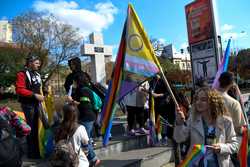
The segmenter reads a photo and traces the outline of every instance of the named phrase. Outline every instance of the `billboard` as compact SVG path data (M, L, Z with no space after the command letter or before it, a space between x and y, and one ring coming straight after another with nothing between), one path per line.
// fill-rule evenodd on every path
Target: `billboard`
M213 0L197 0L185 6L186 19L189 45L191 58L192 69L193 85L197 82L197 80L203 79L207 80L209 84L212 84L216 74L218 67L218 47L217 34L215 23L213 3Z
M185 6L185 10L187 23L188 34L189 44L193 44L201 41L209 39L214 37L213 17L212 16L212 9L211 5L210 0L197 0Z

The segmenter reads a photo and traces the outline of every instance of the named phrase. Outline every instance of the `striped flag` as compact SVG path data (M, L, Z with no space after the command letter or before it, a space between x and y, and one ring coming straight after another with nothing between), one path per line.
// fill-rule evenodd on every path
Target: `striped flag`
M222 60L219 66L218 70L216 74L215 79L212 85L212 88L216 88L215 89L219 87L219 85L218 81L221 74L222 73L226 71L227 71L229 62L230 53L230 49L231 37L228 41L226 49Z
M106 146L109 140L110 133L112 126L112 122L115 110L117 105L116 102L118 101L128 93L134 89L142 83L148 78L153 76L160 71L160 65L155 55L152 47L150 42L136 13L131 4L128 5L127 17L125 23L116 60L108 90L105 100L103 109L102 110L100 122L102 123L101 131L104 136L103 145Z
M242 129L243 129L242 132L242 139L241 144L238 155L238 158L240 162L240 166L243 167L247 167L248 150L248 128L247 126L243 126Z
M206 146L204 145L197 144L193 146L192 150L181 163L181 164L177 166L179 167L191 167L196 165L194 164L198 162L205 156L206 152Z

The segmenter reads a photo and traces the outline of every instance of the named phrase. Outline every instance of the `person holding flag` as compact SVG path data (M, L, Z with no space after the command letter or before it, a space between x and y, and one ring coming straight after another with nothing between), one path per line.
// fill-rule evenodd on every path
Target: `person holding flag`
M232 166L230 155L237 152L239 148L239 142L237 139L232 120L228 115L228 111L222 96L215 90L205 87L199 89L196 93L194 97L194 103L189 118L185 122L185 117L183 113L180 108L177 108L178 113L177 114L176 125L174 131L174 139L179 143L186 141L188 139L190 139L190 148L185 160L178 166L182 167L187 166L192 166L199 165L209 167L228 167ZM206 150L193 155L192 148L198 145L202 145Z
M230 113L231 117L233 121L234 128L236 132L237 136L237 138L239 141L243 140L242 137L243 128L247 125L247 121L245 120L242 108L239 102L239 101L228 95L228 91L232 88L234 84L234 80L233 73L229 72L224 72L220 75L219 80L219 87L218 89L221 94L223 97L226 105ZM238 159L237 158L237 153L231 156L231 157L235 166L240 166L240 163Z
M227 93L234 84L234 80L233 73L229 72L224 72L220 75L219 80L219 87L218 89L225 101L225 103L229 111L232 118L237 136L241 136L242 132L242 126L246 125L246 121L244 118L243 112L240 104L237 100L230 96Z
M239 141L242 140L239 153L238 152L238 156L239 162L237 159L237 155L232 155L232 157L234 165L239 166L245 167L247 166L248 136L247 138L248 121L245 112L241 109L243 108L241 105L242 101L240 97L239 99L241 103L239 103L235 98L229 96L228 91L232 88L234 84L233 73L229 72L228 73L228 68L230 52L230 46L232 38L233 37L229 38L225 52L217 71L215 79L213 83L212 87L216 89L220 92L224 99L227 107L231 115L236 133ZM241 96L240 90L236 89L237 96Z
M17 73L16 80L16 94L18 95L18 99L21 104L21 107L25 115L28 124L31 128L31 133L27 136L28 152L28 157L31 158L40 158L39 146L38 137L38 129L39 107L39 103L43 101L44 101L44 96L40 93L42 83L40 75L37 71L38 71L40 66L40 62L39 58L33 55L30 55L26 60L25 69Z

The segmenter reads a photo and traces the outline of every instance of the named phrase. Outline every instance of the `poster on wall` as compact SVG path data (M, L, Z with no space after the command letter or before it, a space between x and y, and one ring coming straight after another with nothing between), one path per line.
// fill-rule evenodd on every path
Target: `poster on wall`
M197 80L205 79L209 82L207 83L212 83L215 78L216 72L217 72L216 61L215 57L206 57L208 58L197 59L193 61L193 73L194 81L197 82Z
M211 5L210 0L198 0L200 1L195 1L185 6L186 19L187 25L188 34L189 44L193 44L198 42L201 41L209 39L214 37L214 34L212 9Z
M191 47L192 59L199 59L212 56L215 56L216 53L215 52L214 40L212 39L204 41L194 44L192 44Z
M194 44L195 45L191 45L191 53L192 51L191 57L193 82L196 83L198 79L199 80L207 80L209 84L212 84L214 79L216 75L217 69L217 64L215 48L213 39L211 39L209 40L204 41Z

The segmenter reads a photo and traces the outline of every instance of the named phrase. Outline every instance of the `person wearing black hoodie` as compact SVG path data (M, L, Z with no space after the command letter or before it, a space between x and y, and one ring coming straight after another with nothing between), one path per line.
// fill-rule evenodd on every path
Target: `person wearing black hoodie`
M69 93L71 85L73 84L73 81L76 75L80 74L79 73L86 77L86 78L90 84L91 80L91 78L88 73L82 71L81 66L81 62L80 58L76 57L74 58L73 58L69 60L68 59L68 64L70 68L70 69L72 72L67 76L65 81L64 86L65 89L67 94ZM72 93L74 94L74 90Z

